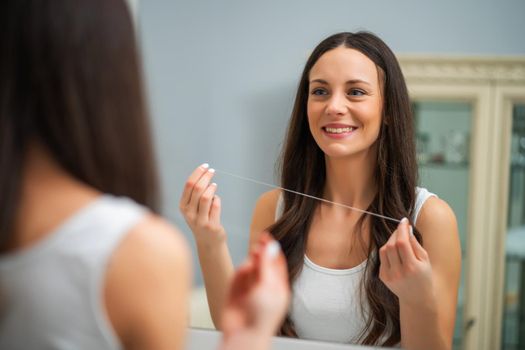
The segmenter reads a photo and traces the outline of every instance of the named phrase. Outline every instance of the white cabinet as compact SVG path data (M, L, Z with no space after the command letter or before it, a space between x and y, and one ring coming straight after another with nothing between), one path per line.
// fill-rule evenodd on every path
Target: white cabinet
M408 85L414 109L417 137L418 160L420 164L420 184L434 191L449 203L456 213L461 237L463 257L462 276L456 324L455 349L485 349L514 348L512 344L502 343L502 339L512 341L509 337L503 338L509 327L525 327L525 320L517 321L513 324L508 323L508 299L505 293L506 240L509 214L522 215L525 211L514 206L525 207L525 198L509 202L509 181L511 174L511 144L513 128L517 106L525 103L525 57L505 58L485 58L400 56L400 60ZM518 313L525 308L519 301L525 291L519 290L517 294ZM502 326L505 310L505 331ZM525 133L523 139L525 151Z

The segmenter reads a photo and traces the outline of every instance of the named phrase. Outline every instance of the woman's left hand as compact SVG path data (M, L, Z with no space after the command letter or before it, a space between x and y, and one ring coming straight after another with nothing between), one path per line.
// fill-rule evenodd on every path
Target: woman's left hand
M409 305L417 307L422 306L427 304L429 300L434 298L434 292L432 274L432 269L429 257L426 251L419 243L415 237L411 232L412 229L408 221L408 219L404 218L389 239L385 245L381 247L379 251L380 257L380 266L379 277L385 284L399 299L400 304Z
M251 252L245 263L236 271L224 308L221 325L226 339L243 334L256 334L267 340L276 333L284 318L290 299L290 291L287 268L286 259L277 242L271 238L270 233L264 232L259 235L258 243Z

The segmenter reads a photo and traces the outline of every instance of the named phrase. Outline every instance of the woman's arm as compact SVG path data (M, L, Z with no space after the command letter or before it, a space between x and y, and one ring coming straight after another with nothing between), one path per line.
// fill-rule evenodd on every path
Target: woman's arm
M215 193L218 185L210 182L215 172L205 164L195 169L186 182L184 191L180 201L180 209L195 238L209 306L212 319L216 328L221 329L220 321L223 306L234 271L232 260L227 246L226 233L220 221L221 207L221 200Z
M112 256L106 275L104 293L105 304L110 321L125 349L183 349L188 319L188 300L191 281L190 252L185 241L180 233L161 219L151 216L130 231Z
M401 223L389 240L380 250L381 267L379 276L387 286L398 296L400 305L401 339L402 347L408 349L451 349L454 326L461 265L461 252L455 215L445 202L436 198L431 198L424 204L418 219L417 226L423 238L423 248L411 234L408 221Z

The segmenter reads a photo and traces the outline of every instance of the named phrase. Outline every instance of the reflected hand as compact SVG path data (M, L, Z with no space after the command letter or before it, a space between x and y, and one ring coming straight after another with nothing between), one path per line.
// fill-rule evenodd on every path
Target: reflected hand
M225 231L220 221L221 207L220 198L216 195L217 185L214 183L210 183L215 171L209 168L207 164L203 164L195 169L193 173L188 177L179 205L180 210L193 233L198 244L212 244L225 241L226 235Z
M290 298L290 292L286 262L285 258L277 242L272 239L268 233L263 232L256 246L247 259L237 271L233 279L223 312L222 323L225 339L236 335L249 333L259 335L268 339L277 332L284 318Z
M411 305L416 307L423 306L429 301L429 298L434 298L434 292L432 278L432 269L428 255L426 251L419 243L415 237L411 232L411 227L407 219L404 218L389 239L385 245L380 248L380 266L379 277L392 292L399 298L400 304Z

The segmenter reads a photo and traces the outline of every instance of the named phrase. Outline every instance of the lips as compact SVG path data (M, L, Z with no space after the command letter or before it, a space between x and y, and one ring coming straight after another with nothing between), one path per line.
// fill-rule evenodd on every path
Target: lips
M352 125L342 124L329 124L322 127L323 134L327 135L328 137L335 138L342 138L350 136L353 132L359 128L357 127Z

